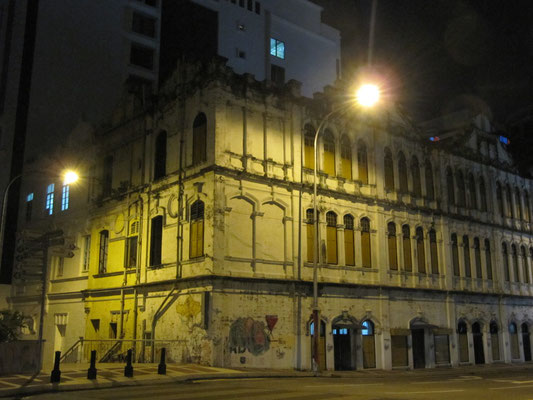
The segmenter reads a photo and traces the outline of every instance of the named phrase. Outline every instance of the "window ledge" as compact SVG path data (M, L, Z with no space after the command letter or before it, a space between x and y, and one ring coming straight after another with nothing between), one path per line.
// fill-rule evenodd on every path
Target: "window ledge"
M110 272L95 274L92 275L93 278L99 278L116 276L120 276L124 274L124 271L117 271L113 272ZM136 268L126 269L126 273L133 273L137 270L134 269Z

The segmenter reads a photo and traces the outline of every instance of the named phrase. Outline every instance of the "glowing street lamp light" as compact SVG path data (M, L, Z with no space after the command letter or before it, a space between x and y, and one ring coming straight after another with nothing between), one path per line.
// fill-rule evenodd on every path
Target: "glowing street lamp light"
M68 170L64 173L63 178L64 178L63 181L64 185L68 185L77 182L79 178L79 176L75 171L71 170Z
M358 104L364 107L371 107L375 105L379 101L380 95L380 91L377 85L371 84L364 84L357 90L356 97Z

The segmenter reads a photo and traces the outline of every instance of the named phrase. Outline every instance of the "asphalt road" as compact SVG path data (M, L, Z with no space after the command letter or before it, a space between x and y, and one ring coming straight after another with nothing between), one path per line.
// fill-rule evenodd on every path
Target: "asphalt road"
M401 400L433 399L442 400L497 400L533 400L533 369L510 369L505 371L481 371L463 375L451 373L417 373L403 372L396 374L355 376L329 377L238 379L194 381L186 383L177 383L154 386L141 386L44 394L24 397L24 399L38 400L53 399L57 400L70 399L82 400L153 399L161 400L174 399L208 400L213 399L238 399L271 400L284 399L299 400L330 399Z

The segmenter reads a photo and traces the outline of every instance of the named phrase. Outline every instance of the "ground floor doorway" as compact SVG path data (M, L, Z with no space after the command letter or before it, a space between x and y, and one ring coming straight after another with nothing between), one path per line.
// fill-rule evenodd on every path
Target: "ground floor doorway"
M420 368L425 368L426 364L425 357L425 346L424 333L424 329L412 329L411 332L412 339L413 361L413 365L415 369Z

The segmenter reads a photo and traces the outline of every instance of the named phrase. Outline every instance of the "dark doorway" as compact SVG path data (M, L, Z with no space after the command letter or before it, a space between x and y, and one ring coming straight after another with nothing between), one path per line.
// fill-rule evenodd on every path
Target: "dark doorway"
M413 360L415 369L420 368L425 368L425 350L424 333L424 329L412 329L411 332L412 338Z
M483 343L483 333L482 335L480 324L476 322L472 326L472 331L474 346L475 364L483 364L485 363Z
M521 328L522 332L523 345L524 355L524 360L526 361L530 361L532 360L531 347L530 337L528 325L525 323L523 323Z
M352 336L352 330L342 325L334 325L333 328L334 352L335 370L351 370L355 369L352 364L352 348L351 344Z

